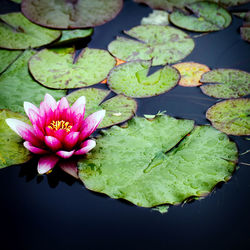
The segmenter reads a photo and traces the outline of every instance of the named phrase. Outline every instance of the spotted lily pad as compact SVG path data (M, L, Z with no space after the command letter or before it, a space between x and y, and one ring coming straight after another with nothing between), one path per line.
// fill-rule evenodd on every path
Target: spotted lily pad
M151 61L143 61L139 60L122 64L114 68L110 73L108 79L108 86L115 92L119 94L124 94L131 97L148 97L161 94L168 91L174 87L178 82L180 78L178 71L174 68L167 66L148 76L148 72L151 65Z
M202 0L134 0L134 2L147 4L148 5L152 8L155 9L162 9L167 10L172 12L174 8L177 8L184 9L187 4L191 4L196 2L200 2ZM225 6L225 7L238 5L241 4L246 3L250 0L209 0L209 2L213 2L218 3L221 5Z
M202 84L200 81L201 77L202 74L209 71L210 70L209 67L203 64L201 64L193 62L182 62L184 63L179 63L172 66L175 68L180 72L181 76L181 78L178 84L185 87L191 87L198 86Z
M107 77L108 73L115 65L116 61L107 51L99 49L93 49L85 48L77 58L78 59L74 59L75 55L75 50L72 48L61 48L59 49L46 49L42 50L32 57L29 63L29 68L31 73L36 80L45 86L50 88L59 89L64 89L77 88L89 86L98 83Z
M144 60L149 60L153 59L153 65L164 65L167 63L173 63L178 61L184 58L191 53L194 47L194 42L187 34L180 30L169 26L151 25L141 25L124 32L128 35L138 40L129 39L122 37L118 37L108 45L108 49L114 56L126 61L137 60L137 59Z
M240 98L238 99L233 99L224 101L216 104L209 108L206 114L207 119L210 120L213 126L223 132L227 134L236 135L250 135L250 99Z
M108 130L102 132L105 134L97 140L97 145L92 151L78 162L80 178L88 189L98 192L104 193L115 199L121 198L143 207L151 207L163 204L179 204L189 197L204 195L211 191L218 182L227 181L231 176L235 168L235 162L237 159L237 149L235 143L229 141L227 136L210 126L198 126L192 132L193 126L193 121L185 120L178 120L174 118L163 115L156 118L150 121L144 118L135 118L128 122L128 127L122 128L115 126ZM185 137L189 132L189 136Z
M221 98L225 99L232 98L237 98L243 96L244 96L250 93L250 74L247 72L242 71L233 69L217 69L208 72L202 75L202 77L200 81L203 83L215 83L213 84L204 85L200 87L203 93L210 96L217 98Z
M58 39L61 35L60 31L53 30L38 26L38 25L34 24L27 19L20 13L9 13L0 15L0 47L10 49L21 49L34 48L49 44Z
M46 27L61 29L70 29L92 27L96 26L101 25L115 18L122 8L123 2L122 0L65 0L61 1L55 0L23 0L21 5L22 11L27 18L33 22Z
M42 86L33 80L28 71L28 61L35 52L27 50L0 76L0 84L1 88L0 95L0 109L7 109L11 110L15 112L24 113L23 105L24 101L28 101L33 103L38 106L43 99L45 94L48 93L55 97L57 99L59 99L67 93L61 90L60 91L52 90L46 88Z
M169 23L169 19L168 21L169 15L166 11L157 10L153 10L153 11L148 17L144 17L141 22L141 25L153 24L154 25L168 25Z
M58 41L53 44L54 45L61 45L69 43L77 42L79 40L89 36L92 35L93 31L92 27L91 29L82 29L68 30L64 30L62 31L62 35Z
M197 32L204 32L217 31L225 28L229 26L232 20L232 18L228 11L215 3L207 2L197 2L199 3L194 3L187 6L191 11L195 15L187 14L179 10L172 12L170 16L170 21L175 25L181 28Z
M16 58L23 52L21 51L15 51L0 49L0 73L2 73Z
M92 113L102 109L106 110L105 116L98 128L102 128L107 127L124 122L132 118L135 114L137 109L137 105L136 101L130 98L126 97L122 95L118 95L106 101L103 100L109 95L110 91L94 88L86 88L88 89L83 89L75 91L67 96L69 103L73 103L81 96L86 96L86 110L85 117Z
M27 122L27 118L26 118L22 115L8 110L0 109L0 139L1 137L0 144L0 169L8 166L25 163L26 162L31 158L31 156L28 150L23 146L21 137L11 130L5 121L5 119L10 118L14 118Z

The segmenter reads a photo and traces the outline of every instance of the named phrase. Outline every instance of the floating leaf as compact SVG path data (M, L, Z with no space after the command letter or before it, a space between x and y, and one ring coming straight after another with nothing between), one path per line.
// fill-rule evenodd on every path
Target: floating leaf
M219 130L227 134L236 135L250 135L250 99L241 98L239 99L233 99L224 101L216 104L209 108L206 114L207 119L211 121L212 125Z
M21 51L15 51L0 49L0 73L2 73L16 58L23 52Z
M153 25L141 25L124 32L128 35L138 40L126 39L128 38L118 37L108 45L108 49L114 56L126 61L137 60L137 59L144 60L149 60L153 59L153 65L164 65L167 63L173 63L178 61L184 58L191 53L194 47L194 42L187 34L180 30L172 27L167 26Z
M242 39L248 42L250 42L250 27L241 27L240 30L241 35Z
M200 81L201 77L202 74L209 71L210 70L209 67L203 64L201 64L193 62L182 62L184 63L179 63L172 66L175 68L180 72L181 76L181 78L178 84L185 87L191 87L198 86L202 84Z
M162 214L167 213L169 208L169 206L165 205L160 205L162 206L158 206L152 209L153 210L158 212Z
M35 52L33 51L26 51L3 73L0 77L0 84L1 88L0 95L0 109L9 109L15 112L24 113L23 105L24 101L28 101L33 103L38 106L43 99L45 94L48 93L55 97L57 99L59 99L67 93L64 91L57 91L48 89L42 86L33 80L28 71L28 61Z
M116 17L122 8L123 2L122 0L69 0L65 1L49 0L23 0L21 5L22 11L27 18L33 22L46 27L61 29L70 29L92 27L104 24L109 21Z
M187 14L181 11L177 10L171 13L170 20L174 25L187 30L198 32L204 32L217 31L225 28L229 26L232 20L232 18L228 11L214 3L208 2L197 2L199 3L194 3L187 6L188 8L194 14Z
M5 121L5 119L10 118L15 118L22 121L27 122L28 120L23 115L6 110L0 109L0 139L1 137L0 144L0 169L8 166L25 163L29 160L30 160L31 156L28 150L23 146L22 142L22 138L12 131Z
M88 154L78 162L80 178L88 189L106 194L113 198L120 198L125 199L139 206L147 207L151 207L163 204L179 204L189 197L196 196L201 196L210 192L218 182L227 181L231 176L235 168L235 162L237 159L237 149L235 143L229 141L228 136L209 126L199 126L194 129L189 136L185 137L193 128L193 121L187 120L179 120L166 116L158 116L152 121L137 117L128 122L127 128L122 128L115 126L108 130L102 132L105 134L97 140L97 146ZM179 145L179 142L184 136L185 138Z
M118 95L104 102L102 101L109 95L110 91L94 88L86 88L88 89L83 89L75 91L67 96L69 103L73 103L81 96L86 96L86 112L85 117L92 113L102 109L106 110L106 115L101 123L98 128L102 128L107 127L124 122L133 117L137 109L137 105L136 101L130 98L126 97L122 95Z
M49 44L58 39L61 35L60 31L53 30L38 26L38 25L34 24L27 19L20 13L9 13L0 15L0 47L8 49L21 49L34 48Z
M91 29L84 29L68 30L64 30L62 31L62 35L58 41L53 44L54 45L61 45L71 43L77 42L79 40L89 36L92 35L93 31L92 27Z
M246 16L247 12L233 12L232 14L242 19L244 19Z
M170 11L173 11L174 8L177 8L184 9L187 4L191 4L196 2L200 2L203 0L134 0L134 2L147 4L148 5L152 8L155 9L162 9ZM213 2L218 3L224 6L233 6L249 2L249 0L209 0L209 2Z
M85 48L78 56L76 60L74 60L75 54L75 50L72 48L61 48L59 49L46 49L42 50L32 57L29 63L29 68L31 73L36 80L45 86L50 88L59 89L64 89L77 88L89 86L98 83L107 77L108 73L115 65L115 60L107 51L99 49L93 49Z
M11 0L12 2L21 3L22 0Z
M169 19L168 21L169 15L166 11L157 10L153 10L153 11L148 17L144 17L141 22L141 25L153 24L154 25L168 25L169 23Z
M241 97L250 93L250 74L246 72L238 70L232 69L217 69L208 72L202 75L202 77L200 81L203 83L214 83L216 84L212 84L204 85L200 87L203 93L210 96L217 98L224 98L224 99Z
M151 65L151 61L143 61L142 60L125 63L114 68L110 73L108 79L108 86L115 92L119 94L124 94L131 97L148 97L161 94L168 91L174 87L178 82L180 78L178 71L174 68L167 66L148 76L147 76L149 69Z

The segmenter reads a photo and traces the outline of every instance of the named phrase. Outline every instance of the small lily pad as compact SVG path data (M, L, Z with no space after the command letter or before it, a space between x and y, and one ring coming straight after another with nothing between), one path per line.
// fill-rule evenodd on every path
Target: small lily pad
M128 122L128 126L125 128L115 126L110 129L103 132L103 136L97 139L97 146L88 154L78 162L80 178L88 189L98 192L104 193L115 199L121 198L143 207L151 207L163 204L178 204L190 197L197 196L202 196L212 191L215 185L222 181L227 181L231 176L234 170L237 159L237 149L235 143L230 141L226 135L210 126L198 126L192 131L194 125L193 121L187 120L180 120L164 115L162 116L157 116L154 120L150 121L144 118L137 117ZM190 136L186 136L189 132Z
M178 84L181 86L188 87L193 87L198 86L202 84L200 81L201 77L202 74L209 71L210 70L209 67L203 64L201 64L193 62L182 62L184 63L179 63L172 66L175 68L180 72L181 76L181 78Z
M21 3L23 1L21 0L10 0L13 2L17 3Z
M33 22L46 27L60 29L71 29L91 27L98 26L106 23L116 17L122 8L123 4L123 0L105 0L107 1L99 0L69 0L65 1L47 0L23 0L21 5L22 11L25 16Z
M16 60L16 58L23 52L21 51L15 51L0 49L0 73L2 73L12 62Z
M154 25L168 25L169 23L169 19L168 21L169 15L166 11L157 10L153 10L153 11L148 17L144 17L141 22L141 25L153 24Z
M248 42L250 42L250 27L241 27L240 30L240 32L242 39Z
M20 13L9 13L0 15L0 47L8 49L19 49L36 48L45 45L49 44L58 39L61 35L60 31L53 30L38 26L38 25L34 24L27 19Z
M48 93L55 97L57 99L59 99L65 95L67 91L58 90L54 90L48 89L42 86L32 79L28 71L28 61L31 56L35 54L35 51L27 50L0 76L0 84L1 88L0 95L0 109L8 109L20 113L24 113L23 105L24 101L28 101L38 106L43 99L45 94Z
M0 169L8 166L25 163L29 160L30 160L31 156L28 150L23 146L22 142L22 138L12 131L5 121L5 119L10 118L15 118L22 121L26 122L28 121L26 117L22 115L8 110L0 109L0 139L1 137L0 144Z
M108 51L116 57L126 61L139 60L153 60L152 66L159 65L164 65L168 63L174 63L184 58L191 53L195 45L193 40L184 32L178 29L169 26L153 25L142 25L123 32L131 37L137 39L135 40L119 37L108 45Z
M94 88L86 88L88 89L83 89L75 91L67 96L69 103L73 103L81 96L86 96L86 112L85 117L92 113L102 109L106 110L105 116L103 120L100 124L98 128L102 128L107 127L124 122L132 118L135 114L137 109L137 105L136 101L130 98L126 97L122 95L118 95L105 101L103 100L109 95L110 91Z
M204 85L200 87L203 93L210 96L217 98L229 99L230 98L237 98L243 96L244 96L250 93L250 73L239 70L231 69L217 69L208 72L202 75L202 77L200 81L203 83L215 83L213 84Z
M68 30L64 30L62 31L62 35L58 41L53 44L54 45L62 45L70 43L73 43L78 41L82 39L91 35L92 35L93 31L92 27L91 29L82 29Z
M172 12L170 16L170 20L175 26L192 31L199 32L204 32L217 31L225 28L229 26L232 20L232 18L228 11L215 3L207 2L200 2L191 4L187 5L187 7L193 14L187 14L179 10Z
M72 48L61 48L59 49L46 49L42 50L32 57L29 63L29 68L31 73L36 80L45 86L50 88L57 89L62 89L79 88L88 86L93 85L101 81L106 78L109 72L115 65L115 60L107 51L99 49L93 49L85 48L78 56L74 61L75 54L75 50Z
M216 104L209 108L206 114L207 119L211 121L212 125L219 130L227 134L234 135L250 135L250 98L240 98L238 99L233 99L220 102Z
M163 9L172 12L174 8L179 8L184 10L186 5L189 4L196 3L194 2L199 2L202 0L134 0L134 2L147 4L148 5L152 8L155 9ZM214 2L226 7L233 6L246 3L250 1L248 0L209 0L209 2Z
M116 67L111 71L108 77L108 86L115 92L119 94L123 94L127 96L134 97L148 97L161 94L168 91L174 87L178 83L180 76L177 70L173 67L167 66L148 76L149 69L151 65L151 61L145 61L139 60L137 61L127 62Z

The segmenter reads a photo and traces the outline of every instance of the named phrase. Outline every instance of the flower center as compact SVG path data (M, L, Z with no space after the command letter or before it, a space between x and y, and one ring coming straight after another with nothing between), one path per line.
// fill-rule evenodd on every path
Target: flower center
M70 131L72 127L69 122L65 122L64 120L56 121L53 120L49 125L48 128L53 129L51 130L56 130L56 131L60 129L63 129L67 131L67 132L71 132Z

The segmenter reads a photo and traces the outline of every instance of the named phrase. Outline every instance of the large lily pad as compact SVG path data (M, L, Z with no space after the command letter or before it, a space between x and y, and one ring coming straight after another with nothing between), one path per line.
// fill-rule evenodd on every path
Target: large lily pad
M170 17L170 21L175 25L181 28L197 32L204 32L217 31L225 28L229 26L232 20L232 18L228 11L215 3L207 2L197 2L199 3L194 3L187 6L189 10L191 10L193 14L187 14L181 11L177 10L171 13Z
M216 128L227 134L236 135L250 135L250 99L241 98L239 99L235 99L223 101L216 104L209 108L206 114L207 119L211 121L212 125Z
M91 28L89 29L82 29L68 30L64 30L62 31L62 35L58 41L53 44L54 45L62 45L70 43L73 43L78 41L82 39L91 35L92 35L93 31L93 29Z
M242 71L233 69L217 69L208 72L202 75L202 77L200 81L203 83L215 83L213 84L204 85L200 87L203 93L210 96L217 98L221 98L225 99L232 98L237 98L243 96L244 96L250 93L250 74L247 72Z
M203 0L134 0L134 2L147 4L148 5L152 8L155 9L162 9L170 11L173 11L174 8L177 8L184 9L187 4L191 4L196 2L200 2ZM213 2L218 3L226 7L231 6L239 5L240 4L246 3L250 0L209 0L209 2Z
M200 81L201 77L201 75L210 70L209 67L203 64L201 64L193 62L182 62L184 63L180 63L173 65L180 73L181 74L181 78L178 84L181 86L187 87L191 87L198 86L202 84Z
M0 73L2 73L16 58L23 52L21 51L15 51L0 49Z
M34 24L27 19L20 13L9 13L0 15L0 47L10 49L21 49L34 48L49 44L58 39L61 35L60 31L53 30L38 26L38 25Z
M61 48L59 49L45 49L39 52L31 58L29 64L29 68L31 73L36 80L45 86L50 88L59 89L64 89L77 88L89 86L98 83L107 77L108 73L115 65L116 61L107 51L99 49L93 49L85 48L77 58L78 59L74 60L75 54L75 50L72 48Z
M33 22L46 27L62 29L70 29L90 27L101 25L115 18L122 8L123 2L122 0L65 0L61 1L55 0L23 0L21 5L22 11L27 18Z
M106 110L105 116L103 120L100 124L98 128L102 128L107 127L124 122L133 117L136 112L137 106L136 101L130 98L126 97L122 95L118 95L104 102L103 102L105 98L109 95L110 91L94 88L86 88L88 89L83 89L75 91L67 96L69 103L73 103L81 96L86 96L86 109L85 118L92 113L102 109Z
M33 51L26 51L3 73L0 77L0 89L1 87L0 96L0 109L8 109L20 113L24 113L23 105L24 101L29 101L38 106L44 98L44 94L49 93L57 99L59 99L67 93L61 90L59 91L48 89L42 86L33 80L28 71L28 61L31 56L36 52Z
M179 204L189 197L197 196L201 196L211 191L218 182L227 181L231 176L234 170L237 157L237 149L235 143L229 141L228 136L209 126L199 126L194 129L189 136L185 137L193 128L193 121L185 120L179 120L166 116L158 116L154 120L150 121L143 118L136 118L129 121L127 128L122 128L115 126L109 130L103 131L104 135L97 140L97 145L92 151L79 161L79 174L80 178L88 189L106 194L113 198L120 198L125 199L139 206L148 207L156 206L162 204ZM179 144L178 143L184 137L186 138Z
M27 122L27 118L20 114L12 112L12 111L0 109L0 139L1 137L0 144L0 169L8 166L25 163L26 162L31 158L31 156L28 150L23 146L22 142L22 138L12 131L5 121L5 119L10 118L15 118L22 121Z
M177 70L173 67L167 66L148 76L149 69L151 65L151 61L143 61L139 60L122 64L114 68L110 73L108 79L108 86L115 92L119 94L124 94L131 97L148 97L161 94L168 91L174 87L178 83L180 76Z
M173 63L178 61L184 58L191 53L195 45L193 40L184 32L178 29L171 27L167 26L153 25L141 25L124 32L128 35L138 40L126 39L128 38L118 37L108 45L108 50L116 57L126 61L136 60L138 59L145 60L149 60L153 59L153 65L164 65L168 63Z

